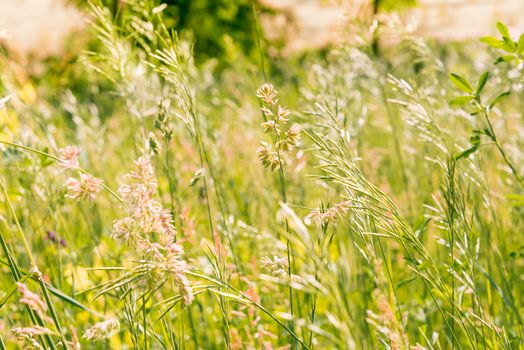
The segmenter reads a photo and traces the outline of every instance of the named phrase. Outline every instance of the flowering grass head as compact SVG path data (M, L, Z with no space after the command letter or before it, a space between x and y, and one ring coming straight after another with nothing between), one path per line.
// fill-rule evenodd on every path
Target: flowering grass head
M70 177L66 180L65 184L68 190L67 197L77 200L82 200L86 199L92 201L101 190L103 181L102 180L91 175L84 173L80 173L79 179Z

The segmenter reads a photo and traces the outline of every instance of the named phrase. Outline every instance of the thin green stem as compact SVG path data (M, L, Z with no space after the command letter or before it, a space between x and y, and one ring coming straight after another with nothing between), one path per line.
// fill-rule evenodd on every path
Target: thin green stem
M524 187L524 179L519 173L515 166L502 147L497 137L492 124L489 116L489 112L487 111L486 107L482 106L483 115L488 126L490 133L490 137L494 143L499 152L502 156L505 162L511 170L513 174L521 186Z
M13 206L7 193L7 191L2 179L0 179L0 187L4 196L5 201L14 220L21 240L22 240L26 254L30 260L31 268L31 272L38 280L41 289L43 293L52 316L55 325L60 335L64 348L68 349L67 341L63 332L53 304L50 298L47 287L43 281L42 277L32 253L31 249L22 228L15 211Z
M293 273L293 263L292 244L289 235L290 235L289 224L286 218L285 220L286 242L286 249L288 264L288 268L289 288L288 290L290 306L290 312L291 318L289 322L291 330L295 333L294 322L294 313L293 288L291 284ZM282 161L281 155L280 151L277 146L277 155L279 167L279 176L281 195L282 200L284 204L287 204L286 182L285 177ZM277 141L276 145L279 145L280 136L277 132ZM294 339L294 349L298 345Z
M14 260L6 243L2 233L0 231L0 244L1 244L7 259L7 265L9 266L12 275L15 282L22 280L22 274L15 260ZM38 314L35 313L27 304L25 308L30 318L33 323L45 327L45 324ZM49 334L44 334L46 335L40 336L42 342L47 343L51 349L56 349L52 340ZM26 276L31 276L33 275L27 272Z
M234 291L240 298L244 299L255 306L262 311L277 323L281 327L287 332L299 343L307 350L311 349L302 341L301 341L297 334L288 327L273 314L268 310L261 304L257 302L247 295L245 293L241 292L226 282L221 281L209 276L204 275L199 273L192 272L188 272L188 274L222 285ZM210 290L214 290L211 287Z

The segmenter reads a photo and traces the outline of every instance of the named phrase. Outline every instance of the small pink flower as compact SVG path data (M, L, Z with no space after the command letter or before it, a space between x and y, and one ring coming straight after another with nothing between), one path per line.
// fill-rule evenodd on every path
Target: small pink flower
M72 145L68 145L68 146L59 149L60 161L62 166L66 168L77 168L78 166L78 158L80 153L80 149L76 146Z

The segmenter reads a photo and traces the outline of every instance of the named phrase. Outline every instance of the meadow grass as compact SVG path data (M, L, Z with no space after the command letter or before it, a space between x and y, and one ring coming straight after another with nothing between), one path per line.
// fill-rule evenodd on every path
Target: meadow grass
M285 59L268 53L259 32L256 39L260 57L254 59L233 50L225 68L216 69L214 61L196 66L189 41L168 30L163 15L165 7L149 1L132 1L116 15L100 4L89 6L90 32L79 55L48 63L38 74L22 68L6 51L1 55L0 146L0 186L2 194L0 237L0 348L81 349L524 349L524 179L523 94L524 36L513 40L503 24L496 24L501 37L482 38L480 42L436 45L407 32L396 16L376 16L351 26L342 44L323 53ZM393 35L398 44L377 49L376 38Z

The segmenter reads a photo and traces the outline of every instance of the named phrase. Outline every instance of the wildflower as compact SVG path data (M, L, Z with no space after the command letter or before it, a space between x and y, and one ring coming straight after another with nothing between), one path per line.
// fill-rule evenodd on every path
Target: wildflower
M25 284L17 282L18 290L21 294L20 302L27 305L31 309L37 313L41 318L44 318L44 314L46 309L46 304L40 298L37 294L30 291Z
M58 237L57 237L55 232L50 230L46 232L47 236L47 239L55 243L58 241Z
M109 338L117 332L120 326L119 322L115 317L110 319L97 323L93 326L85 331L82 338L89 340L96 341L104 340Z
M287 258L279 258L278 256L274 256L273 259L267 256L262 258L261 262L264 269L265 269L272 275L279 278L283 278L287 276L288 272L288 268L289 266Z
M101 190L102 180L87 174L82 173L80 176L80 180L71 177L66 180L66 185L68 189L69 193L67 197L78 200L83 199L88 199L93 200L96 194Z
M63 247L66 247L67 245L66 241L62 238L59 238L54 231L48 230L46 233L46 239L54 243L58 243L59 244Z
M80 153L80 149L76 146L72 145L68 145L68 146L59 149L59 156L61 165L66 168L73 169L78 167L78 158Z
M257 154L263 165L270 168L273 170L278 166L280 162L279 159L277 152L272 151L271 145L268 144L264 142L262 142L262 146L260 146L257 150Z
M275 105L278 101L277 97L278 93L274 88L272 84L266 83L259 87L259 88L256 93L256 96L260 98L263 102L269 106L271 106Z

